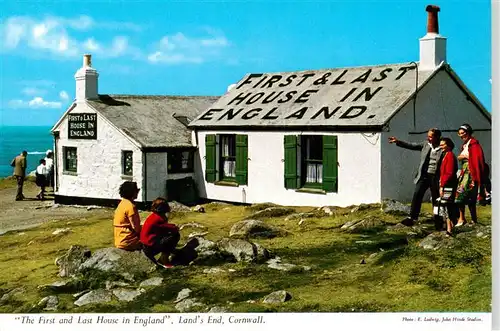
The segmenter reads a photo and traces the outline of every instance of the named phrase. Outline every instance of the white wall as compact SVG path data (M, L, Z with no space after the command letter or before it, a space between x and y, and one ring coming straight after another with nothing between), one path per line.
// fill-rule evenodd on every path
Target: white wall
M271 202L283 205L298 206L322 206L326 205L345 206L363 203L369 203L380 202L381 193L380 188L380 134L376 133L371 137L358 133L307 132L289 131L285 132L205 131L199 131L199 161L198 165L202 170L197 178L201 196L210 199L238 202L250 203ZM293 189L284 189L284 135L301 135L299 134L338 135L338 158L340 166L338 170L338 193L320 194L297 192ZM206 134L224 134L223 133L248 134L248 185L241 185L237 187L221 186L204 182L206 148L204 144Z
M147 182L146 187L147 193L146 200L151 201L158 197L166 197L166 186L168 166L167 161L167 153L162 152L160 153L146 153L146 159L145 157L146 166L146 170Z
M462 144L457 135L457 130L461 124L468 123L475 129L491 129L491 125L486 118L468 98L459 87L445 71L441 71L430 81L426 84L418 94L415 108L416 120L415 129L413 125L413 101L407 104L389 123L389 131L382 134L382 198L392 198L404 201L410 201L414 190L413 178L418 168L420 157L420 152L407 150L388 144L388 136L394 136L403 140L416 142L426 140L427 130L431 128L436 127L443 131L443 136L451 138L456 146L454 151L457 155ZM487 162L491 161L491 131L474 133L475 137L479 140L483 148ZM421 134L408 134L411 132L426 132Z
M97 140L82 140L68 139L68 123L67 118L63 120L57 129L61 133L57 148L58 190L57 194L64 196L107 199L120 199L119 192L119 186L126 180L132 180L137 182L140 188L143 180L142 153L130 140L115 129L102 117L98 113L97 122ZM64 174L63 147L77 147L77 175ZM122 150L133 151L133 179L122 178ZM70 113L96 113L85 103L79 103ZM140 193L137 201L143 201Z

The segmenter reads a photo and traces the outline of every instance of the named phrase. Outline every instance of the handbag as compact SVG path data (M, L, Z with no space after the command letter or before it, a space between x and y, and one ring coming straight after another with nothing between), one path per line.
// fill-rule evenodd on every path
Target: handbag
M437 199L436 198L436 203L433 208L433 214L436 216L445 216L445 208L444 208L447 203L453 203L454 201L454 189L452 188L445 188L447 187L443 188L443 195Z

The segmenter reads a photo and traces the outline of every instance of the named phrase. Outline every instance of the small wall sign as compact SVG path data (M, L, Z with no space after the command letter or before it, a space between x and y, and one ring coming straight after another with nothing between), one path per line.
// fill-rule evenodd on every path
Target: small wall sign
M74 114L68 114L68 139L97 139L97 114L93 113L78 113Z

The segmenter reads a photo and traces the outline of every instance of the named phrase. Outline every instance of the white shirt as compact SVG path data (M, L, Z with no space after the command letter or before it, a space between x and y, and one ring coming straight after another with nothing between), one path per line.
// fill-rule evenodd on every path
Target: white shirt
M47 176L48 174L48 172L46 166L42 164L40 164L36 169L36 173L38 173L38 174Z
M469 141L464 145L463 149L460 154L460 155L465 156L468 160L469 158L469 147L468 149L470 142L470 138Z
M51 158L46 157L45 159L46 163L45 167L46 167L48 172L50 172L52 170L53 166L53 159Z

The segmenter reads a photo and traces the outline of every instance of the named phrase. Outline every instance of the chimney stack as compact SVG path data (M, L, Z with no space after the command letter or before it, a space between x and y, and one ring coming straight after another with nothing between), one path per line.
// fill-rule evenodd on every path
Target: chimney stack
M76 102L81 102L87 100L98 99L98 74L96 70L92 68L91 57L90 53L83 56L83 66L75 73L76 87Z
M433 5L429 5L425 8L428 14L427 27L427 33L434 33L438 34L439 32L438 17L438 13L441 9L437 6Z
M428 5L426 8L427 14L427 32L425 36L420 39L420 53L419 70L424 71L432 71L443 62L446 62L446 38L439 34L438 15L440 8L434 5Z

